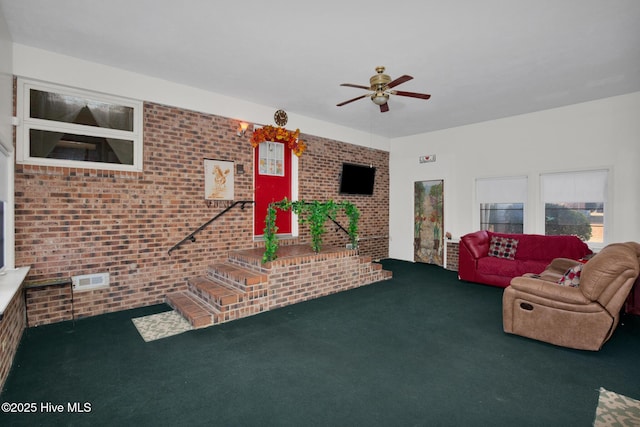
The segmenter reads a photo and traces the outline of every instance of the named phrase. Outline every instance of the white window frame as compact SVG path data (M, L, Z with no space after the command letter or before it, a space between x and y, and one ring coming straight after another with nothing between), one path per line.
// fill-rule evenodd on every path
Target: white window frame
M143 133L142 129L143 119L143 103L139 101L90 91L30 80L18 77L17 84L17 118L18 124L16 132L16 162L22 164L108 170L127 171L139 172L143 170ZM31 89L79 97L133 108L133 131L127 131L40 119L30 118L30 93ZM133 165L128 165L97 162L31 157L30 152L29 134L31 129L79 134L84 135L133 141Z

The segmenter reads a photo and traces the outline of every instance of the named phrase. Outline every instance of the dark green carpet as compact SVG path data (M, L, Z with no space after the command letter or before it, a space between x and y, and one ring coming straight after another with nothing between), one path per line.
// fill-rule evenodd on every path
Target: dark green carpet
M590 426L594 418L599 386L638 399L640 395L640 317L628 317L601 351L596 353L565 349L503 333L501 319L502 289L457 281L456 273L428 265L386 259L383 267L395 273L392 280L213 327L145 344L130 319L170 309L161 305L26 330L0 400L4 402L36 402L38 414L0 415L0 425L238 425L423 426ZM90 413L67 414L67 402L90 403ZM47 402L65 405L64 414L41 413L40 405Z

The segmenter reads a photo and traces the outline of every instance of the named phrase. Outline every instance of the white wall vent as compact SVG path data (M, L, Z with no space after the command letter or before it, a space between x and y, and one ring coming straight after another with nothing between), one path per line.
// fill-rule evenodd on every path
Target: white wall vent
M76 276L72 276L72 282L74 291L95 290L93 289L105 288L109 286L109 273L97 273L95 274L82 275Z

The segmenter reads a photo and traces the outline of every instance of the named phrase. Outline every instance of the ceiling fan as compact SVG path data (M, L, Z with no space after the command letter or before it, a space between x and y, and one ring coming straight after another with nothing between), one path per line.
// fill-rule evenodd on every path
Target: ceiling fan
M399 77L392 81L389 75L384 74L385 67L379 66L375 68L377 73L370 78L370 86L344 83L339 86L353 87L372 91L373 93L365 94L338 104L336 106L342 106L357 100L369 97L375 104L380 106L380 111L383 113L389 111L388 100L390 95L396 95L423 99L427 100L432 95L419 93L393 90L394 87L413 79L413 77L406 75Z

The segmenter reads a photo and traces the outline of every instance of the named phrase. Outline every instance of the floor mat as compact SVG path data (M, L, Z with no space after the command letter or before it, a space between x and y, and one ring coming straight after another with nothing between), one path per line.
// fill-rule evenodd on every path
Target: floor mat
M176 335L193 329L189 322L178 313L174 311L165 312L137 318L133 318L132 321L145 342L148 342Z
M640 426L640 401L607 390L601 387L596 415L593 426L598 427L631 426Z

